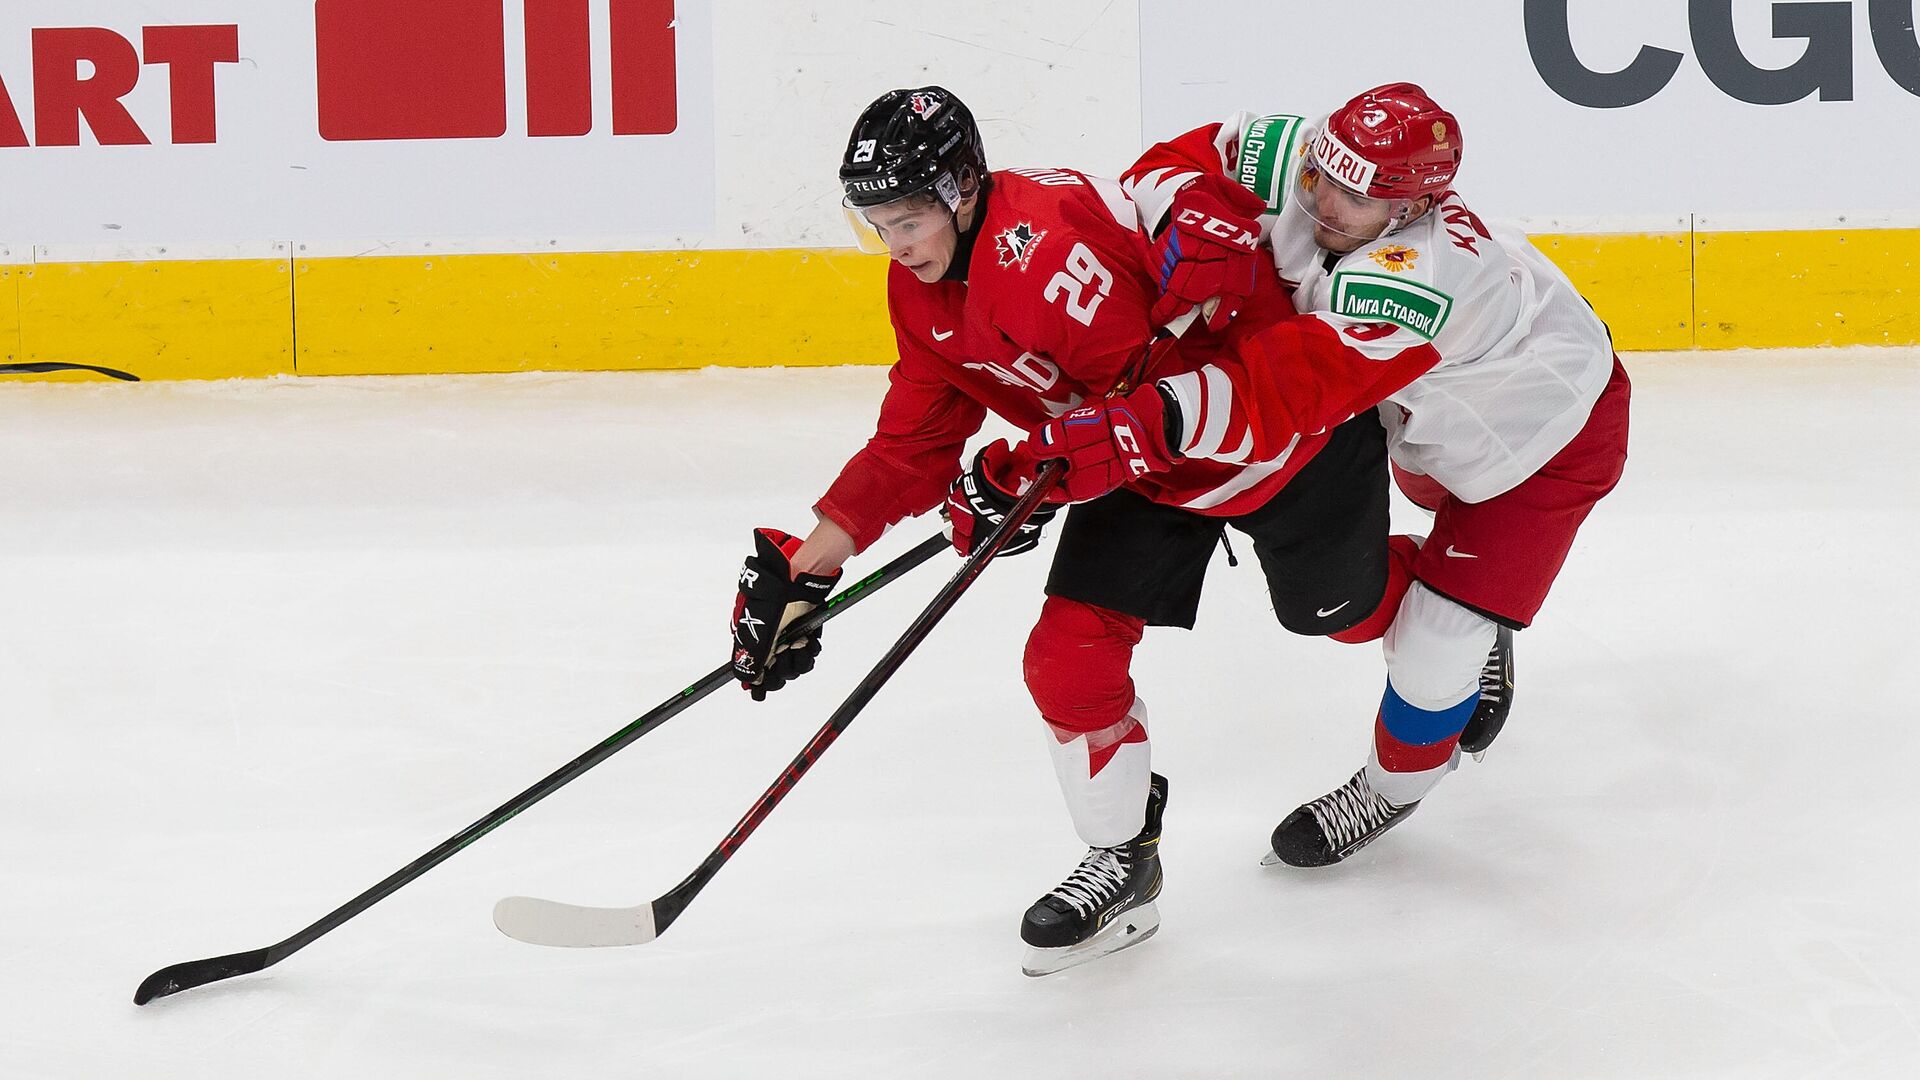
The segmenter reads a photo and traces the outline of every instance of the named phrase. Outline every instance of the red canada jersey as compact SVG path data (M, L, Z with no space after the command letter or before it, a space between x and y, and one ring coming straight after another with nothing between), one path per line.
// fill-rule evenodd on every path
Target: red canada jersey
M963 469L961 454L990 411L1018 427L1031 428L1120 386L1195 369L1219 350L1219 339L1197 332L1178 348L1161 350L1151 371L1139 371L1155 333L1149 312L1159 293L1149 269L1151 250L1133 203L1115 182L1064 169L994 171L973 241L965 279L925 284L897 263L890 267L887 295L898 351L874 435L844 468L814 510L847 530L862 551L895 522L938 506ZM1196 459L1129 486L1152 499L1217 517L1245 513L1263 504L1325 443L1325 434L1301 440L1292 453L1251 467ZM1276 288L1272 298L1292 313L1283 293Z

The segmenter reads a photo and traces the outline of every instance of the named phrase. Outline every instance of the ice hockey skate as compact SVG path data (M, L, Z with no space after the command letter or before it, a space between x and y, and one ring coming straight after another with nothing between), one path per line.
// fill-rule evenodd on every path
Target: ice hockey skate
M1144 827L1138 837L1117 847L1092 849L1064 882L1028 908L1020 933L1027 947L1022 966L1023 974L1042 977L1142 943L1156 932L1160 921L1154 901L1163 885L1158 849L1167 790L1167 780L1155 773L1151 780Z
M1318 867L1340 862L1409 816L1419 804L1394 805L1372 789L1364 767L1341 787L1292 811L1276 828L1271 838L1271 849L1262 859L1263 865L1287 864L1298 867Z
M1513 630L1501 625L1480 676L1480 699L1461 736L1459 747L1478 761L1483 760L1485 752L1501 731L1511 707L1514 689Z

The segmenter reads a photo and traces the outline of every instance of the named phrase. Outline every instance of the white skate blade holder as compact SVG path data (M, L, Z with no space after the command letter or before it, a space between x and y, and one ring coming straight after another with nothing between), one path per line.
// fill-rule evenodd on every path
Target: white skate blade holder
M584 948L629 946L653 941L657 936L651 903L628 907L603 908L579 906L531 897L515 896L497 901L493 914L496 927L507 936L526 943L553 947Z
M1150 902L1124 912L1105 928L1086 941L1076 945L1053 948L1027 947L1021 970L1026 976L1038 977L1056 973L1114 953L1145 941L1157 931L1160 922L1156 905Z

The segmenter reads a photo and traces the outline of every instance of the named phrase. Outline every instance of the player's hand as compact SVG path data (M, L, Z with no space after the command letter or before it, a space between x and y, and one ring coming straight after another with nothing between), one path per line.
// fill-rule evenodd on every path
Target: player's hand
M733 643L732 671L756 701L813 668L820 650L819 633L775 647L781 631L825 601L842 573L837 569L830 574L794 573L789 562L803 541L778 530L762 528L754 531L755 553L745 558L731 624Z
M1261 255L1259 250L1260 216L1265 208L1258 197L1226 176L1208 173L1191 180L1176 193L1168 213L1168 223L1154 241L1153 264L1162 294L1150 312L1155 326L1166 326L1189 309L1217 298L1218 304L1205 315L1209 330L1219 331L1254 293Z
M1003 439L981 449L970 468L955 481L943 510L949 526L949 536L957 552L964 558L1000 524L1033 479L1033 462L1014 457L1008 444ZM1041 503L1000 551L1000 556L1017 555L1036 548L1044 527L1058 511L1058 504Z
M1057 459L1066 461L1067 470L1054 496L1072 503L1100 497L1139 477L1171 468L1172 456L1167 447L1165 429L1166 405L1156 386L1150 384L1125 395L1086 406L1034 428L1011 455L1040 462Z

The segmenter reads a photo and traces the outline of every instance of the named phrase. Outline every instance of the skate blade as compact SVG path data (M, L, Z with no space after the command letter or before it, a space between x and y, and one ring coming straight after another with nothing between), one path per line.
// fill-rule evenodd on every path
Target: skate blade
M1156 904L1149 902L1124 912L1107 927L1088 940L1076 945L1053 948L1027 947L1022 966L1022 973L1031 977L1040 977L1078 966L1143 942L1155 934L1160 924Z
M1487 752L1485 749L1473 752L1471 756L1476 763L1480 763L1484 761L1484 758Z
M1283 861L1279 855L1270 846L1260 860L1260 865L1265 866L1283 865Z

